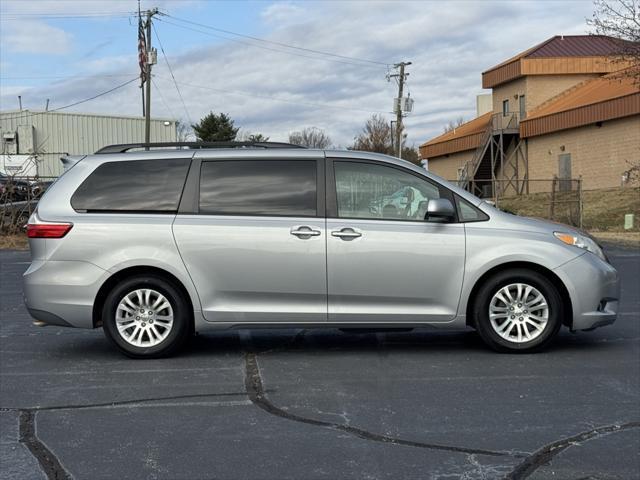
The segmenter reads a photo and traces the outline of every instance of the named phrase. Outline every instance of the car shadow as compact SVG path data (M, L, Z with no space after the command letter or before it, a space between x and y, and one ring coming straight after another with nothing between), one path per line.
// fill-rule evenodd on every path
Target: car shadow
M431 328L419 328L404 332L388 331L360 333L343 332L338 329L296 329L261 328L207 332L194 336L180 353L172 357L153 361L169 361L173 358L189 359L204 358L219 355L294 353L333 354L339 352L368 354L419 353L429 356L463 354L476 356L500 355L486 347L477 334L473 330L451 331L442 331ZM46 347L46 355L65 359L80 358L84 360L108 360L127 359L97 330L95 335L80 335L68 341L61 340ZM575 335L562 330L553 343L542 352L517 354L519 356L568 353L573 352L610 350L616 343L608 341L596 332L588 332Z

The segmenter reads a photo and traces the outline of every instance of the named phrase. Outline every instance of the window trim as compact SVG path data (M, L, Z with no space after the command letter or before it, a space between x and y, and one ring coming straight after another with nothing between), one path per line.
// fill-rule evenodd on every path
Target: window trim
M192 168L193 163L193 159L189 157L169 157L171 158L127 159L112 161L107 161L99 164L89 173L85 177L77 186L69 198L69 204L74 211L79 214L95 214L128 215L132 214L147 215L176 215L180 210L184 198L185 190ZM187 170L179 196L176 208L169 210L150 210L128 209L78 209L73 204L73 198L84 183L99 169L105 165L111 164L132 163L151 161L163 162L167 160L183 160L188 163Z
M510 104L509 99L504 99L502 102L502 112L503 116L507 116L510 112Z
M383 222L397 222L418 224L439 225L456 223L460 223L457 208L454 197L454 193L443 185L429 178L418 173L400 166L386 162L377 160L356 158L338 157L328 157L326 164L326 191L327 195L326 204L326 217L336 220L353 220ZM429 183L438 188L440 194L440 198L446 198L451 202L454 207L455 217L453 220L444 222L438 221L430 221L415 219L386 219L354 217L338 217L336 184L335 175L334 162L360 163L376 165L395 169Z
M181 204L177 214L188 215L198 215L210 217L233 217L282 218L324 218L325 204L325 162L324 158L294 157L285 157L271 156L263 158L253 158L249 157L245 158L231 157L207 158L194 158L192 171L187 179L187 183L185 187L184 203ZM261 163L272 161L309 161L316 162L316 213L313 215L287 215L265 214L254 213L250 214L242 213L208 213L200 212L200 194L201 172L204 163L213 162L218 161L232 161L236 162L251 161L257 161Z

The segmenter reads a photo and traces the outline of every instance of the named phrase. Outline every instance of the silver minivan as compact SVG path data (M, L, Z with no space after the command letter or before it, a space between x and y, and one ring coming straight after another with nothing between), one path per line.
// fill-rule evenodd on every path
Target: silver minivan
M66 172L46 191L27 227L33 262L24 275L25 303L36 324L93 328L102 327L107 337L125 354L137 358L166 356L178 350L192 334L210 329L276 327L391 329L427 326L454 329L473 327L488 346L499 351L533 351L548 345L563 324L573 331L591 329L615 322L619 296L619 276L594 240L569 226L510 215L411 163L384 155L355 151L322 151L271 143L242 144L179 144L180 148L167 149L167 144L109 146L90 156L66 159Z

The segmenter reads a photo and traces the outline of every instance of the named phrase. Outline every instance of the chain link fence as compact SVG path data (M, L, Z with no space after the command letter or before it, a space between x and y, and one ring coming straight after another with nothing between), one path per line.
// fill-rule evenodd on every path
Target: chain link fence
M495 204L500 209L515 214L546 219L582 228L583 224L583 196L581 179L560 179L556 177L550 179L516 180L493 179L483 180L474 179L467 184L467 189L476 195Z
M0 235L15 235L23 232L26 224L30 216L33 212L40 198L46 189L52 184L56 177L17 177L4 175L0 175Z

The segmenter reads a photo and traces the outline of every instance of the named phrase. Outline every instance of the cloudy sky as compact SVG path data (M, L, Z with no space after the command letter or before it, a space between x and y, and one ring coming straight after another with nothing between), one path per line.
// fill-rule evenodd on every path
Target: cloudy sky
M210 111L228 113L244 131L263 133L275 141L286 141L290 131L313 125L327 131L337 146L350 145L368 117L378 112L391 121L392 102L397 86L386 81L389 65L399 61L411 61L408 89L416 104L406 121L410 143L418 144L441 133L444 124L461 116L468 120L475 116L475 95L482 93L480 72L555 34L586 34L585 19L593 13L590 0L556 1L545 0L523 1L250 1L142 0L142 9L157 7L165 14L157 17L153 42L159 51L154 73L152 116L195 122ZM102 93L137 76L137 19L130 14L137 9L137 0L1 0L0 5L0 110L17 109L17 95L21 95L24 109L42 110L48 97L53 109ZM141 115L140 90L135 82L106 95L66 110L131 115ZM160 48L159 38L177 83L176 88Z

